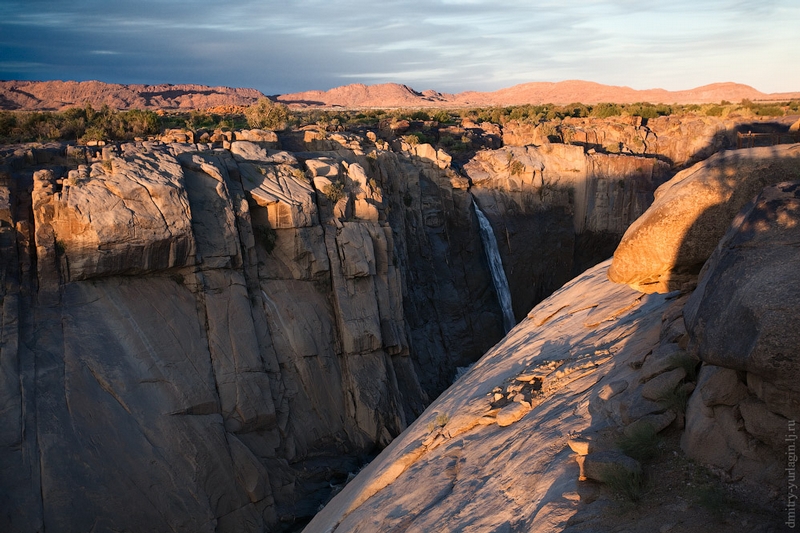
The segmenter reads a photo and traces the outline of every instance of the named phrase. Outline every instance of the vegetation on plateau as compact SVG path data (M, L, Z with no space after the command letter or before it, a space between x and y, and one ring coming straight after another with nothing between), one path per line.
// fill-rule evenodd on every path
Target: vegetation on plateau
M603 118L631 116L649 119L661 116L693 114L718 117L739 116L781 116L800 113L800 101L761 103L744 100L737 104L724 101L717 104L668 105L647 103L619 104L612 103L555 105L551 104L457 109L436 109L292 110L283 104L264 98L249 107L229 107L202 111L152 111L140 110L118 111L105 106L95 110L90 104L57 112L21 111L0 111L0 143L60 141L123 141L154 136L169 129L209 130L230 130L248 127L280 131L290 128L313 126L329 131L361 130L365 128L393 127L407 122L406 140L409 144L435 142L453 152L469 149L469 139L460 134L446 131L451 126L488 122L502 126L513 121L530 124L554 125L567 118Z
M260 98L256 103L246 108L244 113L249 126L253 128L282 131L288 128L294 121L292 116L287 106L283 104L274 102L267 98Z

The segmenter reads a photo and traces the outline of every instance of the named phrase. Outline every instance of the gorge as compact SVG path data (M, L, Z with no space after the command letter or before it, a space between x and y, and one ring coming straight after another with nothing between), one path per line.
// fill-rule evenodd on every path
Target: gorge
M157 531L297 531L317 514L323 504L382 448L394 452L410 441L396 438L419 417L407 439L417 438L432 423L432 443L447 426L448 440L482 422L484 404L425 411L431 402L453 402L455 391L473 386L475 398L491 393L495 382L476 378L495 363L484 362L449 390L459 367L469 367L500 341L523 348L526 329L560 315L559 299L579 300L577 288L529 316L531 309L578 274L611 256L628 227L652 206L655 191L679 170L730 146L736 123L722 119L664 117L647 122L628 118L566 122L572 143L550 142L543 130L517 122L500 131L503 146L482 150L460 165L445 151L383 130L356 132L236 130L197 143L184 132L167 132L157 139L91 146L62 143L15 145L0 148L0 354L2 529L10 531L128 530L144 524ZM341 491L349 510L338 503L314 520L311 531L334 527L392 476L379 473L377 482L360 480ZM628 303L666 312L670 297L643 298L622 286L611 291ZM534 408L529 385L525 411L504 400L488 410L505 409L511 424ZM604 360L611 348L588 342L576 365ZM619 310L597 286L602 304L589 322L603 324ZM508 290L497 287L489 256L501 259ZM606 264L583 276L597 282ZM548 354L566 347L549 338ZM495 241L496 254L488 252L484 235ZM611 154L601 147L615 144L623 149ZM473 128L488 136L489 124Z

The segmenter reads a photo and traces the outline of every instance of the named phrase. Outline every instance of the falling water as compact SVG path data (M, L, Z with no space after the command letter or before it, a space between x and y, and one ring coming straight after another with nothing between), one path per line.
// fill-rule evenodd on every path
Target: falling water
M479 223L482 242L489 264L493 282L503 314L503 321L506 334L516 325L512 309L512 301L507 279L502 265L502 261L499 253L496 239L489 221L479 208L473 198L473 204Z

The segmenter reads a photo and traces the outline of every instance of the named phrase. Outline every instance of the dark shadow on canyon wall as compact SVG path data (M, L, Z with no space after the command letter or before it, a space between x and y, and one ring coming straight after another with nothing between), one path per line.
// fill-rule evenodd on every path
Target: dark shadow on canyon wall
M612 256L624 233L585 230L577 233L572 227L570 210L560 208L551 208L531 213L531 209L519 208L500 215L489 209L487 215L493 226L511 290L515 317L519 321L525 317L530 309L563 285L589 268ZM735 155L737 134L743 132L775 133L788 132L788 120L783 121L743 123L732 129L718 132L710 143L691 154L688 161L701 161L720 151L730 151ZM689 165L678 166L652 184L657 188ZM694 226L702 229L709 220L719 217L714 208L703 215ZM680 254L685 254L695 245L691 231ZM722 171L734 173L739 160L734 156ZM763 185L756 190L738 191L738 195L752 196L758 193ZM630 184L640 189L639 197L644 201L642 184ZM623 182L624 176L608 176L607 179ZM700 272L701 262L690 267L692 272ZM647 206L653 202L652 191L647 194ZM664 158L651 154L640 154L645 157ZM499 317L499 303L494 312Z

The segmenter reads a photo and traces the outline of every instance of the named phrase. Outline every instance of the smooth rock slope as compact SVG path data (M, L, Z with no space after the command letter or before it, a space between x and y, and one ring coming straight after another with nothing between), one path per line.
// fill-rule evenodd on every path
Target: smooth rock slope
M304 532L445 531L569 531L570 520L579 512L587 512L578 490L579 465L568 441L576 437L597 435L620 424L627 425L664 408L642 399L642 370L635 370L636 363L653 358L671 344L660 339L662 316L672 304L675 296L645 295L607 280L608 261L583 274L533 309L528 316L438 399L412 425L320 512Z

